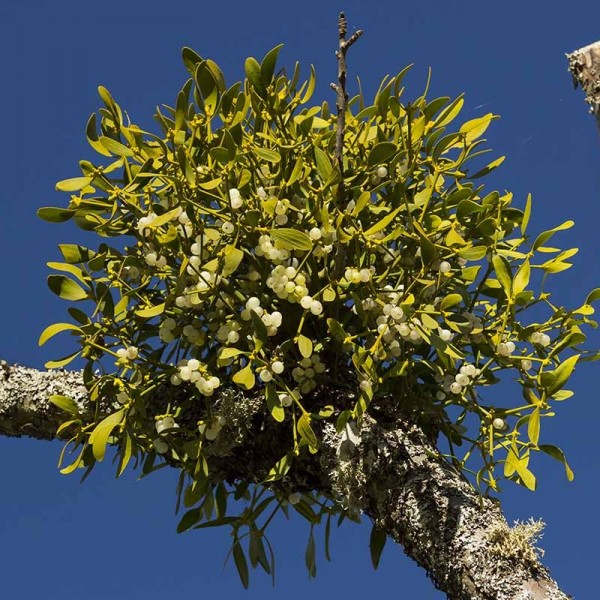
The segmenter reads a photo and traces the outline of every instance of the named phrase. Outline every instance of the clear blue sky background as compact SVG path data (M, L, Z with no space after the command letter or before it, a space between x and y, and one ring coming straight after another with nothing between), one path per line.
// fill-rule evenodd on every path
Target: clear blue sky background
M432 97L466 92L465 119L491 111L502 116L488 131L489 146L508 158L491 183L514 192L518 206L530 190L535 200L531 229L541 231L572 217L577 226L559 239L563 247L580 246L575 268L554 279L557 302L573 305L600 282L600 139L580 93L572 90L564 53L600 39L600 3L584 0L567 9L566 3L432 0L425 2L334 0L193 2L121 1L7 0L0 5L0 125L0 258L2 273L0 356L9 361L41 368L46 360L67 354L68 339L38 349L37 338L47 324L65 319L67 306L47 290L45 261L58 259L57 242L91 240L69 226L52 226L35 218L38 206L64 204L69 197L54 191L55 181L78 175L77 160L93 156L83 137L86 120L99 105L96 86L106 85L136 123L149 128L156 104L172 103L187 75L178 57L184 44L219 63L231 83L243 76L243 61L283 42L282 63L316 64L320 82L315 100L334 98L327 85L335 76L336 17L345 8L351 29L362 28L367 32L349 56L351 74L359 74L370 95L382 76L415 62L407 95L420 96L428 66L433 68ZM307 531L298 520L277 523L272 533L277 549L278 586L273 589L267 576L253 573L250 591L242 590L232 565L222 568L228 542L226 531L175 534L174 474L163 471L138 483L132 475L116 482L112 466L103 464L83 486L75 476L61 476L55 467L61 445L0 438L0 547L3 597L24 599L161 599L169 597L273 598L340 597L351 599L378 594L426 600L443 597L397 547L387 547L378 573L371 569L368 548L369 527L349 525L334 533L333 564L320 560L318 579L309 582L302 562ZM566 483L562 466L549 460L536 461L541 481L536 494L508 486L502 500L509 519L543 518L549 524L544 540L546 561L565 590L582 599L593 597L600 556L598 517L598 367L595 363L576 370L575 398L558 406L559 417L542 431L543 441L563 446L577 475L574 483ZM598 348L600 335L589 338Z

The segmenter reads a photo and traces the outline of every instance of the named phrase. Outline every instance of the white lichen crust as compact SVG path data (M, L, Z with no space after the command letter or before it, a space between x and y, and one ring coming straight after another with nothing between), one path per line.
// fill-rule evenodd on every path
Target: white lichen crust
M585 100L590 106L590 110L598 119L600 115L600 41L587 46L567 55L569 67L575 87L579 86L585 91Z

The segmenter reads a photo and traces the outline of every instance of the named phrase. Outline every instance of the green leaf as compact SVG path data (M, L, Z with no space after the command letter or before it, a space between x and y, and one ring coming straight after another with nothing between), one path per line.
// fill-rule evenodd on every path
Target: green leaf
M71 362L80 354L80 349L78 351L60 359L56 360L47 361L44 365L47 369L61 368L65 366Z
M276 63L279 52L283 46L283 43L278 45L266 54L260 66L260 76L263 87L266 88L270 85L273 78Z
M319 147L314 147L315 161L318 174L323 183L327 183L331 176L333 168L330 160L327 154Z
M77 331L81 333L82 331L79 327L69 323L57 323L46 327L40 336L38 341L38 345L41 346L45 344L48 340L60 332L69 330L72 331Z
M73 209L67 209L52 207L43 207L37 210L37 216L42 219L48 222L59 223L68 221L72 218L76 211Z
M467 260L479 260L487 255L487 248L484 246L475 246L475 247L458 250L458 256Z
M267 476L264 481L265 483L282 479L287 473L292 465L294 454L292 451L281 458L270 470Z
M329 331L336 340L343 343L347 336L346 332L338 321L332 318L328 318L327 323Z
M316 449L318 446L317 438L310 424L311 421L310 414L305 412L300 417L297 422L297 430L299 434L308 444L311 448Z
M218 146L220 147L215 147L211 148L209 152L212 158L218 161L219 163L224 164L228 163L230 158L228 148Z
M313 529L311 528L307 545L305 552L305 563L310 577L316 577L315 543Z
M254 329L253 334L255 345L255 352L260 351L264 344L267 342L268 336L267 328L261 318L254 310L250 310L250 315L252 323Z
M277 151L270 149L262 147L255 147L254 152L259 158L265 161L273 163L278 163L281 159L281 155Z
M235 564L241 581L244 588L247 589L249 585L249 574L248 567L245 555L240 542L236 536L233 546L232 551Z
M181 207L176 207L158 216L151 221L147 226L148 228L153 229L157 228L169 222L174 219L179 215L181 211Z
M88 293L79 285L64 275L50 275L48 278L48 286L55 294L64 299L74 301L83 300L88 298Z
M371 531L369 544L372 566L377 569L380 561L381 555L387 540L387 535L385 531L374 524Z
M464 103L464 99L461 97L459 97L439 115L435 121L435 124L438 129L447 125L456 118L456 117L460 112Z
M513 293L516 295L524 291L529 282L530 278L530 263L528 258L520 267L517 272L514 279L513 284Z
M307 85L305 93L300 102L302 105L308 102L312 96L314 92L316 84L316 73L314 65L311 64L311 71Z
M521 232L523 236L525 235L530 218L531 214L532 202L532 197L530 193L527 196L526 204L520 228L521 228Z
M503 289L507 298L512 298L512 275L510 267L507 261L502 257L498 255L494 255L492 259L493 264L497 278Z
M241 354L245 354L243 350L231 347L227 347L220 350L218 361L224 361L239 355Z
M600 288L596 288L589 293L586 299L584 304L588 305L599 299L600 299Z
M117 141L109 137L105 136L100 136L99 141L106 150L112 154L122 157L131 157L135 154L131 149Z
M297 338L297 345L301 355L305 358L310 358L312 354L313 350L313 345L311 340L307 337L301 334Z
M63 395L52 395L47 399L53 404L62 410L76 416L79 415L79 408L73 399Z
M184 47L182 50L182 59L184 64L186 68L193 77L195 73L197 63L202 62L203 59L192 49L188 47Z
M536 407L530 415L528 423L528 435L529 439L533 444L537 445L539 440L540 428L540 409Z
M566 460L565 456L562 450L556 446L550 445L540 445L539 449L559 461L563 463L568 481L573 481L574 477L574 474Z
M535 491L536 487L536 479L534 474L525 466L520 459L515 465L515 469L521 480L524 485L531 491Z
M93 454L97 461L102 461L105 455L106 447L109 438L114 428L121 423L124 415L124 409L121 409L116 412L108 416L99 423L90 435L89 441L92 446Z
M245 72L248 80L249 80L253 87L257 89L257 91L264 91L261 78L261 70L260 65L257 60L253 57L248 57L245 62Z
M389 142L380 142L373 147L369 154L367 163L370 168L390 161L392 158L398 151L396 144Z
M303 173L303 162L301 157L298 157L295 162L291 173L289 178L286 183L286 186L289 187L301 177Z
M547 391L548 395L551 396L562 388L567 382L575 368L580 355L573 355L560 364L553 372L554 377L554 381Z
M97 254L93 251L76 244L59 244L60 251L64 259L67 263L74 264L87 262Z
M365 236L373 235L378 232L386 228L395 218L398 214L404 207L399 207L384 217L379 221L371 227L364 232Z
M244 368L238 371L233 375L232 380L238 385L245 388L247 391L253 388L255 384L255 376L252 370L250 362Z
M443 311L462 302L462 295L455 293L451 293L453 294L449 294L443 298L440 304L440 310Z
M93 149L100 154L104 156L111 156L110 154L103 146L98 140L99 140L97 132L97 123L96 114L92 114L89 119L86 126L86 137L88 142Z
M285 418L285 412L282 406L278 395L275 389L275 387L272 383L268 383L265 387L265 397L268 409L270 413L277 422L283 422Z
M162 304L145 308L139 309L135 311L136 316L147 319L155 317L163 313L165 309L165 303Z
M466 139L467 143L470 143L485 133L492 120L497 118L499 118L491 113L489 113L481 117L465 122L459 129L460 133L466 134Z
M564 230L571 228L575 223L569 219L560 225L550 230L545 231L538 235L532 247L532 251L534 251L541 247L544 243L550 239L556 232Z
M223 276L228 276L235 272L239 266L243 259L244 255L243 251L237 248L233 245L229 245L225 247L224 256L224 265L222 271Z
M491 172L501 165L505 160L506 156L501 156L487 165L487 166L473 174L474 175L470 175L470 179L475 179L486 176Z
M280 242L285 249L292 250L301 250L306 251L312 249L312 241L306 233L290 228L278 228L269 230L269 235L275 240Z
M177 533L181 533L189 529L199 522L202 518L202 507L197 507L189 510L184 514L177 526Z
M91 177L77 177L59 181L56 185L56 190L60 191L69 192L78 191L84 188L90 184L93 178Z
M127 431L125 430L122 443L121 441L120 460L119 465L117 473L117 478L121 476L129 463L132 456L133 447L133 443L131 437Z

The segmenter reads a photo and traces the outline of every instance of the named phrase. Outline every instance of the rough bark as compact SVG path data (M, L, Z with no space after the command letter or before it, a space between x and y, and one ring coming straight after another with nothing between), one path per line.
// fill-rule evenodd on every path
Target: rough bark
M580 86L583 90L585 94L585 100L590 106L590 111L595 117L600 132L600 41L599 41L575 51L567 56L569 67L575 87Z
M428 437L408 419L396 415L383 404L380 411L384 418L370 417L343 442L330 424L319 429L321 452L302 461L290 473L293 485L301 489L313 489L343 495L352 506L363 511L396 542L402 545L406 553L425 569L436 586L452 600L563 600L569 597L560 590L530 547L524 547L518 539L512 539L497 501L481 498L464 478L437 451ZM76 400L83 410L89 408L80 373L64 371L40 371L3 363L0 372L0 434L8 436L29 436L40 439L52 439L61 420L60 411L47 400L50 394L66 395ZM258 399L237 394L232 403L240 415L234 432L225 438L231 441L215 449L209 460L211 474L226 480L245 479L260 481L278 457L279 428L263 411L262 404ZM322 390L326 394L342 394L334 390ZM498 545L498 531L503 537ZM163 397L166 390L157 390Z

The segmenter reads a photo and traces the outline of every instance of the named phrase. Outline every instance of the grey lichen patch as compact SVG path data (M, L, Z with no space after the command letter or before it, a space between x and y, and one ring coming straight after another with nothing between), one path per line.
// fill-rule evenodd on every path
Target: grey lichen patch
M373 472L377 471L376 462L382 458L374 450L375 446L370 443L375 423L373 419L365 415L359 425L353 421L349 422L339 435L333 426L327 424L323 429L323 445L330 447L329 458L323 465L327 470L333 496L338 499L341 506L348 512L348 516L355 519L363 512L369 503L370 483Z
M539 560L543 555L545 551L535 545L541 537L545 524L540 520L534 520L532 517L528 522L524 523L517 521L512 528L505 523L501 522L495 522L493 529L489 532L490 552L504 559L513 560L528 563L534 566L539 564Z
M225 456L235 448L243 445L251 431L254 416L262 412L264 408L264 400L259 396L249 397L231 389L225 389L219 396L218 400L215 404L213 417L223 417L224 425L216 439L206 446L207 455L218 456Z
M75 401L83 414L88 410L88 394L83 384L82 373L62 370L42 371L3 363L0 379L0 434L11 436L27 435L42 439L52 439L61 420L60 411L48 400L51 395L64 395Z
M590 105L590 112L598 115L600 111L600 41L566 55L570 66L569 67L575 87L580 86L584 90L586 102Z

